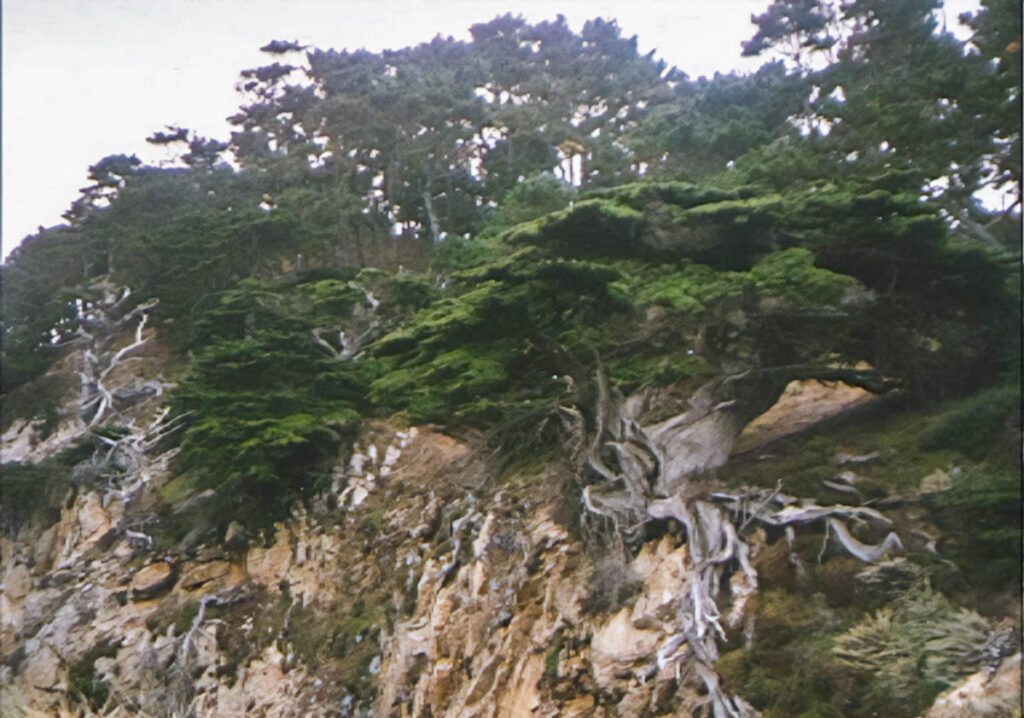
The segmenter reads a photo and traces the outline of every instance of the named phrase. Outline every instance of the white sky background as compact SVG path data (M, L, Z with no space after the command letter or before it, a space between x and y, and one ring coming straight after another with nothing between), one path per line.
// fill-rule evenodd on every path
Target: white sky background
M531 23L554 18L560 11L578 31L586 19L598 16L616 19L625 36L637 35L641 53L656 49L656 56L695 77L733 70L752 71L764 60L741 57L740 43L754 35L750 14L764 12L769 0L3 0L3 70L2 233L4 258L28 233L63 222L60 216L88 183L87 167L109 154L136 154L144 161L156 162L166 151L147 144L144 138L167 125L179 125L216 139L227 140L231 129L225 118L236 111L240 98L233 89L240 70L273 63L274 58L257 50L272 39L297 40L323 49L398 48L427 41L439 33L469 40L468 27L503 13L523 14ZM960 11L976 7L974 0L946 0L950 29Z

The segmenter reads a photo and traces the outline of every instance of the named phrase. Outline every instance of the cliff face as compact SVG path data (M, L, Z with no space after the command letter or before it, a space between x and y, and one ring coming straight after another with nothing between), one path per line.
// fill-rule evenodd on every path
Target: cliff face
M973 17L975 51L936 30L929 4L844 4L846 24L871 31L829 39L838 59L820 74L768 63L755 73L690 80L600 18L573 32L564 17L536 24L508 15L471 27L470 36L377 53L323 50L275 40L262 48L271 64L242 71L228 143L173 126L146 139L178 153L176 162L147 165L127 153L100 158L58 227L39 229L3 265L0 491L0 708L7 715L615 716L717 718L909 718L958 710L997 714L1016 695L1012 663L1020 648L1019 246L1015 208L991 215L971 199L978 187L1019 184L1016 163L1000 161L1019 132L1006 62L1020 44L1002 0ZM796 29L773 27L783 3L773 3L749 52L788 43ZM802 18L813 26L835 8L800 1ZM819 83L843 78L842 99ZM807 129L843 123L843 133L802 132ZM936 81L958 92L936 101Z
M97 375L126 428L79 465L56 514L28 523L0 542L0 635L3 647L1 708L4 715L275 716L625 716L758 715L756 708L733 692L745 686L737 663L763 643L796 642L811 622L840 622L855 594L871 606L919 578L921 570L893 551L864 564L829 546L820 530L769 527L744 534L750 573L737 568L715 575L717 606L706 607L724 657L707 664L694 641L694 598L702 592L707 561L695 560L681 525L670 522L625 547L618 533L580 513L572 464L551 455L503 466L481 436L454 438L432 426L368 423L333 472L332 485L260 537L232 525L222 540L200 542L199 547L153 549L154 507L173 504L164 521L187 515L204 494L176 498L168 463L176 451L155 441L167 427L160 381L174 360L139 318L120 324L99 353L83 347L53 368L47 378L89 377L89 362L104 364ZM1020 695L1013 669L1013 640L1020 624L977 618L972 625L986 654L963 662L962 675L984 663L982 671L940 698L928 715L1008 715ZM874 400L850 386L796 383L737 443L750 465L774 471L765 442ZM29 463L58 455L84 433L91 390L72 388L58 414L64 419L43 439L37 425L18 421L4 436L7 458ZM885 504L908 552L941 539L916 497L944 489L949 479L942 471ZM870 467L887 456L848 453L829 456L851 490L870 491ZM806 606L799 606L801 586L814 584ZM826 428L822 442L843 433Z

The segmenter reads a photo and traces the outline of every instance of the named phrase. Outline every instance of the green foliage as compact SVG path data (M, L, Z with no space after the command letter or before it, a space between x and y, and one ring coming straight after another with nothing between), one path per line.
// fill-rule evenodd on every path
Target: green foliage
M110 695L110 684L96 678L95 661L101 658L111 658L116 656L118 648L115 642L102 641L94 646L78 661L69 668L68 679L68 692L76 700L84 702L90 711L101 712L106 704Z
M838 308L846 293L856 287L858 283L849 277L816 267L814 254L805 248L793 248L769 255L756 264L750 271L758 297L780 300L793 307L811 309Z
M371 386L370 398L384 410L409 412L410 419L440 421L465 412L493 417L515 406L528 406L545 397L554 397L565 385L551 378L569 371L573 355L587 356L592 352L578 327L598 325L610 315L630 308L610 290L609 282L617 275L606 268L584 262L543 260L534 250L521 250L505 260L464 273L456 292L414 315L404 326L379 339L372 351L381 360L382 374Z
M179 456L177 490L216 489L203 520L220 526L240 516L255 524L283 516L292 502L309 493L364 416L403 412L412 421L461 422L490 427L529 422L571 393L584 404L598 357L619 389L695 381L733 365L769 367L802 362L867 363L904 380L914 396L931 398L971 391L1015 367L1012 341L1019 323L1019 304L1007 289L1010 272L990 254L950 240L951 217L964 228L987 220L966 198L982 181L1019 181L1019 95L1012 7L992 1L970 20L981 58L935 28L930 1L829 3L778 1L761 17L749 53L792 44L801 59L829 48L839 52L822 73L771 62L753 75L691 80L638 50L613 22L595 19L574 33L563 18L536 24L508 15L471 28L472 41L439 38L420 46L385 52L310 51L307 73L280 62L242 72L243 103L229 147L242 169L217 163L225 145L176 127L152 137L158 143L188 142L187 168L148 168L126 155L111 155L89 168L92 182L68 213L72 226L40 231L4 264L4 410L52 426L55 416L39 376L78 332L100 276L131 286L134 298L159 298L152 320L191 352L189 372L173 395L174 410L189 420ZM949 417L924 447L919 432L881 437L888 485L909 487L960 450L979 458L1010 401L1001 394ZM979 511L1008 496L1004 479L984 466L972 492L949 494ZM415 273L425 260L391 274L366 267L400 265L399 246L425 247L433 239L432 274ZM795 460L788 480L806 489L823 479L820 447ZM30 505L34 468L23 467L4 478L16 506ZM992 551L1006 543L990 525L970 541ZM950 189L930 189L940 202L922 201L923 186L943 176ZM360 360L341 350L359 335Z
M544 676L552 678L556 678L558 674L559 661L562 648L561 642L554 642L548 650L545 656L544 667Z
M938 425L934 427L924 439L924 447L929 448L943 448L952 449L972 458L983 458L1006 430L1012 418L1017 417L1015 425L1019 425L1019 405L1020 395L1017 387L1006 385L984 391L960 404L946 415Z
M1017 592L1020 588L1022 559L1021 538L1022 526L1020 509L1021 503L1020 473L1016 468L983 465L954 474L952 488L936 497L936 521L948 537L943 546L970 580L979 587Z
M653 203L661 203L675 206L682 209L718 202L743 199L745 195L749 196L749 192L721 189L715 186L678 181L649 181L626 184L610 189L594 190L587 193L584 198L607 199L624 205L641 212Z
M455 236L449 236L440 244L436 248L433 254L432 260L435 267L442 272L458 272L483 266L501 260L508 252L508 246L489 235L471 239Z
M637 242L643 227L643 214L623 205L596 199L579 201L568 209L549 214L537 220L513 228L502 235L503 239L512 244L531 244L550 248L559 253L578 257L601 256L631 256L640 249Z
M74 300L89 295L86 286L90 277L106 272L106 260L99 242L89 237L82 237L66 227L55 227L27 237L0 268L0 280L2 284L3 354L3 369L2 385L5 398L15 388L42 374L61 353L54 343L65 341L74 335L79 326L79 319Z
M955 608L944 596L925 585L902 598L892 609L884 609L863 620L835 639L834 652L842 663L870 677L865 697L865 707L873 706L880 710L895 703L915 713L927 707L938 692L977 668L989 631L988 623L973 611Z
M94 457L99 441L91 434L87 434L58 453L38 463L18 462L5 462L0 469L0 530L12 536L21 527L37 520L48 526L58 519L61 505L73 488L89 485L95 472L76 470L81 464L87 466Z
M42 376L13 388L3 396L2 428L5 430L18 419L28 419L41 428L44 439L55 429L60 420L59 411L72 391L79 389L80 380L72 374L61 372Z
M238 513L251 522L267 522L282 518L291 503L311 488L325 462L330 461L344 436L358 425L365 402L365 388L376 369L373 363L336 359L314 341L312 331L324 321L343 326L366 295L337 280L329 279L289 286L247 280L221 296L220 301L199 323L207 345L196 354L189 374L174 395L175 411L191 416L177 462L178 468L195 476L198 488L215 488L231 510L217 517L218 524L225 524ZM212 510L226 507L217 501Z
M0 519L6 532L10 533L42 512L55 508L61 498L53 496L62 490L66 491L69 485L70 471L65 467L59 467L52 463L36 464L10 462L3 464L0 473L0 495L3 499L0 505Z
M546 172L529 176L516 183L502 198L498 207L488 222L486 231L491 232L534 220L546 214L564 209L568 205L572 195L571 189L551 174Z

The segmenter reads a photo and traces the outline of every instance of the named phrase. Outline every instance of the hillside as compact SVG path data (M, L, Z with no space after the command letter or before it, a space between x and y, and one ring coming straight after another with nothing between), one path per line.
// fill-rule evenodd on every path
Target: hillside
M758 20L749 54L793 52L750 75L693 79L637 50L612 21L592 20L577 34L562 20L533 25L509 15L472 28L472 41L445 39L384 53L319 50L277 40L263 48L273 63L241 72L242 105L226 142L169 126L148 141L181 148L179 167L150 167L125 154L100 159L62 224L27 238L4 266L3 458L0 554L0 710L5 715L230 716L1019 716L1021 608L1019 345L1019 20L1011 3L989 2L971 20L973 51L937 27L930 2L829 4L774 2ZM971 198L985 186L1017 194L1008 212L992 213ZM813 53L829 54L823 70L807 70Z

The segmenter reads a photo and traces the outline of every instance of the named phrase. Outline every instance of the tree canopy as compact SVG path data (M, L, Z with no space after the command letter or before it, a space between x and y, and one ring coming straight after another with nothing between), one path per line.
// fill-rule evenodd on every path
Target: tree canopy
M1019 18L1008 1L992 0L966 19L972 39L961 42L937 21L935 0L776 1L754 19L758 31L743 50L773 56L755 73L694 79L639 49L611 20L594 19L575 32L563 17L534 24L510 14L471 27L469 41L440 37L415 47L379 52L320 49L277 40L262 47L272 62L240 72L241 105L225 142L174 125L154 132L148 141L181 149L177 167L152 167L125 153L100 159L66 215L69 224L29 237L4 266L4 397L26 385L89 333L100 279L131 289L126 308L151 301L153 320L192 356L190 377L175 395L179 411L197 415L183 446L182 464L200 472L227 443L241 446L230 481L296 494L359 416L403 412L418 420L502 422L548 408L565 386L551 376L584 376L599 356L617 385L702 376L719 368L867 362L925 396L955 394L981 385L1013 367L1016 307L1007 267L1018 263L1013 228L1019 225ZM986 186L1009 188L1017 203L998 214L977 203L974 193ZM266 390L252 396L240 387L260 377ZM299 445L308 464L297 468L290 451Z

